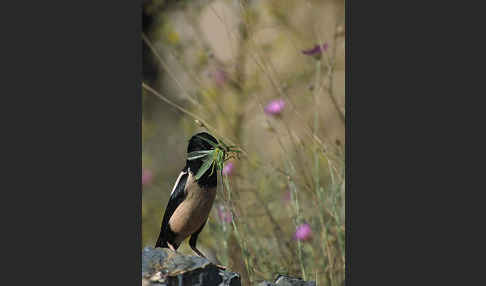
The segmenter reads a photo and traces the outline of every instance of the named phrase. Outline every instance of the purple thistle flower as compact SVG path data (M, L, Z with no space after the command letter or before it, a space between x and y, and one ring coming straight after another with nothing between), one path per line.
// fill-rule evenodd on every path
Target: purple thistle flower
M285 104L284 100L280 99L276 99L278 100L274 100L270 101L264 109L264 112L269 115L276 115L280 114L285 106Z
M307 50L302 50L302 53L306 55L311 55L320 54L321 52L321 47L319 45L315 45L314 48Z
M230 211L226 210L225 210L224 206L220 205L217 209L219 219L224 223L231 223L232 219L232 215Z
M142 169L142 185L146 185L151 183L153 178L153 172L147 169Z
M316 44L312 49L306 50L302 50L302 53L306 55L312 56L319 55L323 52L326 52L329 46L328 43L325 43L321 46Z
M329 47L328 43L324 43L326 44L323 44L322 49L325 53L328 49L328 45Z
M214 81L216 85L221 86L225 84L227 77L225 71L220 69L217 69L211 74Z
M312 236L312 232L310 227L309 224L305 223L298 226L295 233L295 239L302 241L309 240Z
M222 171L223 175L230 176L234 168L234 164L231 162L227 162L229 163L224 164L223 170Z

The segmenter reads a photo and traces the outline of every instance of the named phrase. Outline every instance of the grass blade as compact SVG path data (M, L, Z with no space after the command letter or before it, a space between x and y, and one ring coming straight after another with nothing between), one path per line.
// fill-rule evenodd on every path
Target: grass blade
M204 150L202 151L194 151L189 153L188 156L188 160L192 160L200 158L207 156L213 152L215 151L213 150Z

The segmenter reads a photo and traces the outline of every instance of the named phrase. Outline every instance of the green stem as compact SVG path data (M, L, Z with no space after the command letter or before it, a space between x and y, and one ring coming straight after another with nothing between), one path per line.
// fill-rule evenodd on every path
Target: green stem
M250 281L254 280L253 279L253 273L252 269L249 264L249 254L247 246L245 241L242 237L235 222L234 216L232 211L232 224L234 232L240 246L242 254L242 256L244 259L245 265L248 275ZM229 207L231 196L231 189L228 183L228 181L227 176L223 176L222 171L221 169L221 176L223 183L224 189L226 189L228 195L228 199L226 203Z
M288 177L289 185L293 199L294 209L296 213L295 220L294 218L294 223L296 227L301 223L302 223L301 213L299 201L297 195L296 187L294 183L290 177ZM303 279L306 280L306 272L304 262L302 245L300 240L297 240L298 252L299 260L302 273Z

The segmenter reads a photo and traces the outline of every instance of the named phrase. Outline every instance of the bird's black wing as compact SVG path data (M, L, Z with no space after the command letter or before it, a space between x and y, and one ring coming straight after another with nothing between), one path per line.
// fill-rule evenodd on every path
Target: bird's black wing
M188 176L188 170L187 165L181 172L174 186L166 208L162 222L161 229L158 239L156 243L155 247L168 247L167 242L173 240L175 234L170 230L169 225L169 221L171 217L176 209L182 202L185 198L185 193L184 191ZM177 247L176 244L172 246Z

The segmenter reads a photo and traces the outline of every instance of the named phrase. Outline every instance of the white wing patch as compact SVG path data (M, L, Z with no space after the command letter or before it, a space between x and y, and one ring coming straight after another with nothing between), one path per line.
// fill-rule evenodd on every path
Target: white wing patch
M180 180L183 175L187 174L187 172L181 172L177 179L177 180L174 185L170 195L172 196L172 195L176 188L179 183Z

